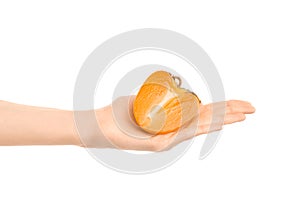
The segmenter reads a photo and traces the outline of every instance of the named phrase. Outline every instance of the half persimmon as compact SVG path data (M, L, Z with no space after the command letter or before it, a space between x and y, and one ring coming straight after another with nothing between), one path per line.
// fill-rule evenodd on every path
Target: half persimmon
M164 71L158 71L153 73L149 76L141 87L137 95L133 104L133 114L138 125L147 132L153 134L164 134L176 131L182 126L193 119L198 113L201 102L195 94L185 89L180 87L181 81L180 77L176 77L169 73ZM176 80L180 81L177 84Z

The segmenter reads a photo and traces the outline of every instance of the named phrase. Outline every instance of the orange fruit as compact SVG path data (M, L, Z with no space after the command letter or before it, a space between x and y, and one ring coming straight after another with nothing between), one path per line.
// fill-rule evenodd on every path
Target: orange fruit
M182 126L193 119L198 113L201 102L195 94L185 89L180 87L181 81L180 77L176 77L169 73L164 71L157 71L149 76L141 87L137 95L133 104L133 113L137 124L148 133L155 134L164 134L176 131ZM179 79L179 83L175 82Z

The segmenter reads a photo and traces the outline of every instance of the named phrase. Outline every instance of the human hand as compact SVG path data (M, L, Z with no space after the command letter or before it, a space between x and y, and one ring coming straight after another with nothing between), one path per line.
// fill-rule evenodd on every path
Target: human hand
M183 126L180 130L166 134L153 135L149 134L136 125L132 112L132 104L135 96L127 96L125 97L121 97L117 99L110 105L101 109L96 110L97 120L100 128L110 147L128 150L135 150L158 151L168 150L181 142L192 138L199 135L208 133L222 129L223 125L239 122L245 120L245 114L250 114L255 112L255 108L249 103L244 101L234 100L223 102L219 102L200 106L200 114L187 124ZM85 147L103 147L100 143L98 146L94 136L93 142L85 143Z

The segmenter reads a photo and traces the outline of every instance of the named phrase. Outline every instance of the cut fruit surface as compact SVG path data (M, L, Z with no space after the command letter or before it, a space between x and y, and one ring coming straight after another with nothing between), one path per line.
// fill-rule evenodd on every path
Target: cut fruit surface
M175 131L195 117L198 113L201 102L195 94L185 89L180 87L181 82L180 78L172 76L170 73L163 71L157 71L149 76L141 87L133 104L133 114L138 125L146 131L152 134L163 134ZM179 82L179 86L176 82L177 79Z

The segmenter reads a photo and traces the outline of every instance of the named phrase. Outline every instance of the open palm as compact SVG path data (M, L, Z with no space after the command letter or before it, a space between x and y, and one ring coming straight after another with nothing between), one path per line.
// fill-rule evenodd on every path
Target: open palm
M125 96L117 99L110 105L97 111L97 116L99 124L103 133L110 144L111 147L120 148L118 149L135 150L160 151L169 149L181 142L199 135L204 134L221 129L223 125L238 122L245 120L245 114L255 113L255 108L250 103L238 100L233 100L204 105L200 105L200 115L195 118L176 132L172 132L167 134L151 135L147 133L136 125L132 112L132 104L135 96Z

